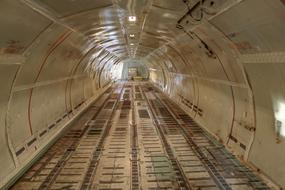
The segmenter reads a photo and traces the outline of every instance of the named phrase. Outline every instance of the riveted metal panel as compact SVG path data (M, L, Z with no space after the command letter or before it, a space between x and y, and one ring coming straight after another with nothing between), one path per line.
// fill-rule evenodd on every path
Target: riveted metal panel
M285 47L284 39L285 27L283 23L285 18L284 9L284 5L279 0L273 1L269 1L249 0L247 1L243 1L236 6L213 19L211 22L223 32L235 45L239 50L242 54L251 53L263 52L280 51L284 51Z
M35 40L37 36L41 34L51 22L51 21L31 9L25 5L16 0L2 0L0 7L0 23L1 27L0 32L0 55L5 54L18 54L23 53L28 46Z
M40 2L50 10L58 15L58 17L63 17L71 15L85 11L91 10L93 9L100 8L112 5L112 2L109 0L100 1L92 0L85 0L84 2L78 1L63 0L59 1L55 0L42 0L38 1Z

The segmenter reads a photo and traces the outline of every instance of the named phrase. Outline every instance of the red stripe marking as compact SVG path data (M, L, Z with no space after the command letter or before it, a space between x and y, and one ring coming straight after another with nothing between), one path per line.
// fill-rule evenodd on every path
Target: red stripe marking
M34 83L36 83L44 66L46 63L48 58L57 47L72 33L71 31L67 31L60 35L59 37L51 46L48 50L46 56L44 58L39 71L34 81ZM29 97L28 108L28 118L30 134L33 135L33 132L31 118L31 107L33 91L34 88L33 87L30 91Z
M77 70L79 66L89 53L97 47L98 46L94 46L88 50L81 58L78 63L74 66L70 73L69 77L71 77ZM69 103L71 108L72 108L71 95L71 88L73 79L70 79L71 83L70 81L69 96ZM67 108L67 96L68 84L69 80L67 80L65 92L65 99L66 111L68 111ZM94 62L95 59L94 58L92 62Z

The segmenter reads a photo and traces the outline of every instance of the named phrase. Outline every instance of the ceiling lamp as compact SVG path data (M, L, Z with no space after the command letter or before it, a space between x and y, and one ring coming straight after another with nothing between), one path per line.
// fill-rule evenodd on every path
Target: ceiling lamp
M130 38L131 36L132 38L136 36L134 34L130 34Z
M129 16L128 19L130 22L135 22L136 20L136 16Z

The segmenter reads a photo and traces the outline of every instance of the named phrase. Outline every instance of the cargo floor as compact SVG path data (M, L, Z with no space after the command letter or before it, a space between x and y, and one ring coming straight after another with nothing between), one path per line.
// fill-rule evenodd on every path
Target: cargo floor
M121 82L116 84L91 106L87 112L78 119L70 128L18 181L11 189L15 190L50 189L58 189L73 190L80 189L113 190L144 189L149 190L166 189L197 189L201 190L216 189L269 189L264 182L247 167L241 163L210 135L205 131L189 116L174 103L149 83L141 82Z

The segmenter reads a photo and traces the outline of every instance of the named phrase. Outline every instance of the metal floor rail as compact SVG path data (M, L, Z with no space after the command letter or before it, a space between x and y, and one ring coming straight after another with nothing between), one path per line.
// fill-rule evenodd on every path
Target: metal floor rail
M35 165L31 167L11 189L16 190L118 190L212 190L220 189L228 190L265 190L269 189L266 184L247 167L241 163L217 141L203 129L177 105L156 88L148 83L142 82L121 82L116 84L97 101L89 109L46 153Z

